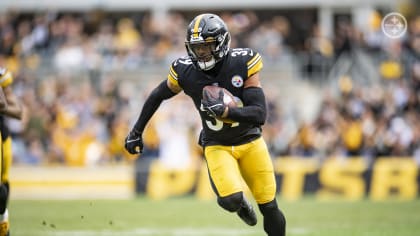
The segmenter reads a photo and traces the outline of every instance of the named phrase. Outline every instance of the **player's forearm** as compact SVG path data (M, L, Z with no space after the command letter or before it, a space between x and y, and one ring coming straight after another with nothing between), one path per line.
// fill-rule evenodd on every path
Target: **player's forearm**
M6 116L17 119L21 120L23 115L23 106L20 102L18 98L14 93L11 87L9 86L8 86L3 88L4 95L7 103L7 107L0 110L0 113Z
M227 118L231 119L235 121L255 124L259 125L263 125L265 123L267 111L265 98L264 93L262 89L258 87L245 88L243 96L244 107L233 108L229 108Z
M16 106L12 106L8 104L6 104L8 105L4 108L0 110L0 113L6 116L20 120L22 119L23 110L21 105L19 104L14 105Z
M7 107L4 108L0 110L0 113L6 116L20 120L22 119L23 113L23 106L15 99L6 99L7 101Z
M165 81L162 82L154 89L146 100L143 106L142 110L138 119L135 124L133 129L138 133L142 133L147 123L151 118L158 108L164 99L165 100L177 94L173 92L169 89L165 79Z

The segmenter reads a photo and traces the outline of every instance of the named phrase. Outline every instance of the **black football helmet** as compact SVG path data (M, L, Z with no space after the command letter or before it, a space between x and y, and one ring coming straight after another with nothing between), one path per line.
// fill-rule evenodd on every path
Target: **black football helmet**
M223 20L218 16L214 14L202 14L195 17L191 22L188 27L185 45L186 45L187 52L196 67L202 70L210 70L220 61L227 55L230 43L230 35L227 27Z

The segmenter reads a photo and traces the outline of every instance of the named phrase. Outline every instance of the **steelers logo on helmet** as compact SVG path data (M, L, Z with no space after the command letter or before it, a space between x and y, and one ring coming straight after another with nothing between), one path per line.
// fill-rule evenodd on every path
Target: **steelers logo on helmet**
M238 88L243 86L243 80L241 76L237 75L236 75L232 77L231 81L233 86Z

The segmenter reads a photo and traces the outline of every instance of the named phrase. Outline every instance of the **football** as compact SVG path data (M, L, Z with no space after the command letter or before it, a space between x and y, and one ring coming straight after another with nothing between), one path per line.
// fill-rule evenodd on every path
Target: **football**
M218 98L219 96L220 90L223 90L224 94L223 100L225 105L229 107L237 107L238 105L237 100L229 91L224 88L212 85L208 85L203 88L203 95L205 91L206 91L208 95L212 98ZM219 120L225 123L233 123L236 122L226 118L216 118Z

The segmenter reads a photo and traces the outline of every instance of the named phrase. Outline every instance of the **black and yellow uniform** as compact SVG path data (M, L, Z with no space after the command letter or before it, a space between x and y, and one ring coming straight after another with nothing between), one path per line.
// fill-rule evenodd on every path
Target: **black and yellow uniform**
M2 141L1 150L2 148L1 163L1 183L5 184L8 189L9 179L9 172L12 162L12 143L10 133L6 123L4 115L0 115L0 129ZM4 89L9 86L13 83L14 79L10 72L4 68L4 72L0 74L0 86Z
M5 122L5 120L4 116L0 116L0 129L2 142L1 147L2 151L1 152L1 183L5 184L9 189L9 173L13 158L12 151L12 142L9 129L8 128Z
M22 113L22 108L18 102L16 97L13 93L11 86L14 79L10 71L4 68L0 68L0 86L4 92L4 95L7 102L7 107L1 110L0 117L0 134L1 140L0 169L1 173L0 175L1 179L0 194L0 214L2 218L0 221L0 236L9 235L9 230L8 213L7 206L10 189L9 186L9 172L11 167L12 161L12 139L9 130L5 121L5 117L12 117L17 119L21 119Z
M243 100L243 85L249 76L259 72L262 67L262 60L260 55L249 49L238 49L229 50L230 51L221 65L220 72L214 77L201 71L196 69L189 58L181 58L176 60L172 63L168 77L169 82L180 86L186 94L192 98L196 108L200 113L202 122L203 132L201 137L200 144L204 146L220 144L221 145L237 145L247 143L261 136L261 126L248 123L238 123L228 124L209 116L206 111L200 110L203 88L208 85L216 85L226 89L234 95L237 99Z
M242 190L242 183L241 172L256 200L260 204L266 203L274 199L276 187L271 160L264 141L261 137L261 125L243 122L225 123L208 115L201 107L202 91L206 85L215 85L225 88L241 101L243 100L243 85L250 76L260 71L263 66L261 56L257 53L247 48L231 49L220 65L220 72L214 77L196 68L189 58L181 58L174 61L170 68L168 78L169 82L181 87L186 94L191 97L201 117L203 129L200 136L200 144L205 147L205 156L213 185L217 194L223 197Z
M150 93L144 104L139 117L134 126L125 139L125 147L129 153L134 154L142 153L143 145L142 135L146 125L160 105L163 100L171 98L182 91L191 98L201 117L202 125L199 142L204 147L204 154L207 165L212 186L217 196L217 203L227 211L234 212L246 223L252 226L257 224L257 218L252 206L243 194L243 180L245 181L257 203L264 218L264 229L268 236L284 236L286 222L283 214L278 207L275 196L276 192L276 185L272 162L265 142L262 137L262 131L261 127L265 122L267 111L265 97L259 81L259 73L263 66L261 55L248 48L239 48L229 49L230 35L225 24L221 18L213 14L201 14L192 21L187 30L187 36L185 45L189 56L177 59L171 64L167 78ZM233 107L227 107L223 100L223 93L217 98L213 98L203 95L203 88L209 85L216 85L229 91L243 106ZM234 123L223 122L221 118L227 118Z

